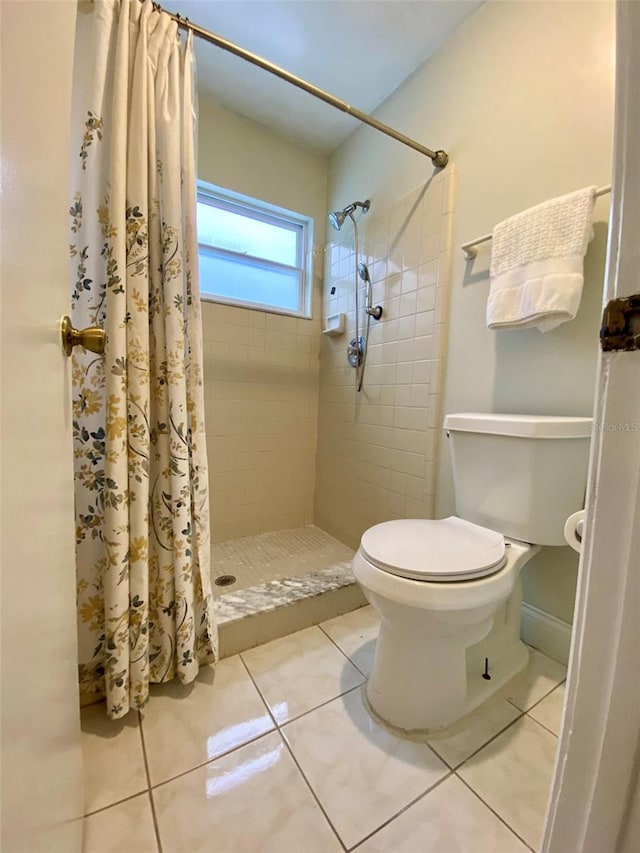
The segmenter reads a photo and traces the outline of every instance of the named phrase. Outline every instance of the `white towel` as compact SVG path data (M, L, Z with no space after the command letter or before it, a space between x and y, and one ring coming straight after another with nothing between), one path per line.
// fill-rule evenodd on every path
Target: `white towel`
M490 277L490 292L487 305L487 325L491 328L524 328L537 326L542 333L575 318L580 304L584 278L583 261L587 246L593 235L591 220L596 187L589 187L545 202L522 212L496 225L493 232Z

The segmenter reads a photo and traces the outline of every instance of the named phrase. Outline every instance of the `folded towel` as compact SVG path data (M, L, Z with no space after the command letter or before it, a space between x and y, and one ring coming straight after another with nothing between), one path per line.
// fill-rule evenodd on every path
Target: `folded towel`
M491 328L523 328L537 326L543 333L575 317L579 308L584 278L583 260L589 242L593 235L591 220L596 187L589 187L545 202L522 212L496 225L493 232L490 277L490 292L487 305L487 325Z

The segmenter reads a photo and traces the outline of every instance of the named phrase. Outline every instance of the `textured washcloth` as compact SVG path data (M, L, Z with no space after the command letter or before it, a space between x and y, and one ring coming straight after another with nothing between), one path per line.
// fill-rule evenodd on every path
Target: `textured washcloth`
M587 188L550 200L522 212L496 225L493 232L490 277L490 292L487 305L487 325L491 328L523 328L536 326L544 332L575 318L580 304L584 277L583 261L589 241L593 236L591 220L596 187Z

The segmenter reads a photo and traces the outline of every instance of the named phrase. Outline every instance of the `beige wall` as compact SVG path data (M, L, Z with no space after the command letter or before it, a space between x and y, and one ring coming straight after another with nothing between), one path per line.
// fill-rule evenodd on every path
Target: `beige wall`
M215 541L312 523L318 394L322 249L316 253L312 320L299 319L266 312L221 305L206 300L203 304L205 399L211 504L212 537ZM279 137L263 127L202 99L200 103L198 175L200 179L314 218L314 244L322 248L325 237L327 160Z
M445 347L452 218L453 172L439 174L388 206L374 203L369 213L359 219L360 253L356 259L353 228L348 221L328 245L325 266L324 312L329 315L341 312L347 316L346 334L323 338L321 349L320 394L315 515L319 525L355 548L366 528L382 521L409 516L433 517L435 468L437 458L442 391L442 358ZM355 266L362 257L367 260L373 284L374 303L384 303L382 321L371 321L364 384L359 394L354 390L354 371L346 361L347 342L355 335ZM361 318L367 288L359 281ZM351 200L344 196L334 200L339 207Z
M492 332L485 327L489 250L485 246L472 264L465 263L459 244L490 231L495 222L540 201L589 184L610 184L613 112L614 6L607 2L487 2L454 32L440 50L388 99L375 115L433 148L447 148L455 165L457 190L454 213L450 319L444 410L590 414L592 409L605 248L608 197L598 201L594 218L596 236L587 254L584 296L578 319L544 335L535 330ZM374 208L387 204L424 180L431 172L430 161L364 127L352 135L330 159L329 206L341 205L352 198L370 195ZM525 599L564 620L571 618L577 559L566 549L544 550L524 572ZM442 517L454 511L449 458L441 453L435 514Z
M257 198L310 217L314 218L314 245L324 247L326 234L327 190L327 158L283 138L264 126L224 109L217 104L201 97L199 108L198 177L219 186Z

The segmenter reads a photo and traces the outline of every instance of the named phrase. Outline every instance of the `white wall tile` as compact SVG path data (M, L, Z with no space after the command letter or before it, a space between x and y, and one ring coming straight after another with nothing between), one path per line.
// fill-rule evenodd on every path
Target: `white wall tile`
M346 336L320 341L320 393L315 510L315 522L352 545L356 545L364 529L372 524L406 515L432 517L437 429L440 423L442 382L441 353L447 317L448 287L448 252L451 235L450 191L443 195L443 182L439 177L424 187L418 187L383 211L373 208L359 225L374 284L374 300L384 306L382 321L372 321L368 359L362 392L355 394L353 371L346 366L345 346L354 333L353 255L347 245L350 235L338 234L327 248L327 256L342 259L339 279L329 272L325 279L324 302L326 311L330 305L348 304L351 308ZM328 295L332 285L337 293Z
M315 309L312 321L208 302L203 302L203 324L205 371L205 407L210 483L212 540L217 541L310 523L314 492L319 376L318 352L321 328L321 308Z

